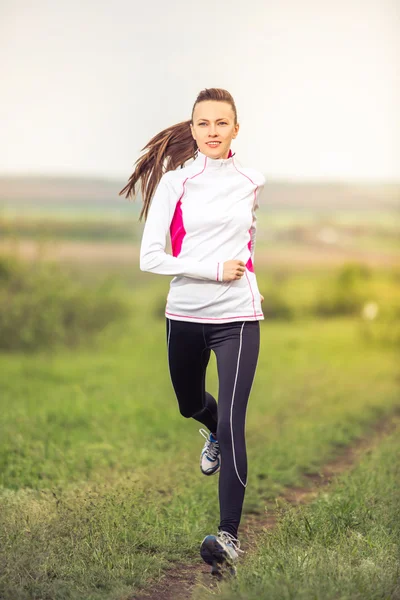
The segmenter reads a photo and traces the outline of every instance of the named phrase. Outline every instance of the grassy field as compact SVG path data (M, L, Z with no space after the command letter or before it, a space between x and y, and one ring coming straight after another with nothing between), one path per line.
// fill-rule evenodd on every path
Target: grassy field
M275 510L279 525L272 531L260 531L257 551L243 561L236 580L219 586L210 593L199 587L193 593L193 600L203 600L217 596L222 600L288 600L294 598L301 600L346 600L398 599L400 595L400 504L399 491L400 469L400 417L394 432L370 453L366 454L354 470L338 478L335 486L308 507L296 507L284 506Z
M95 350L70 353L2 356L0 447L1 482L0 545L0 597L15 600L31 598L56 599L124 599L153 582L172 561L198 561L198 544L206 533L215 531L218 521L216 480L202 477L197 465L202 442L196 422L180 417L167 372L164 321L153 317L160 301L156 286L131 297L136 317L129 326L106 330ZM365 341L359 320L342 318L326 320L301 319L295 322L268 321L262 324L262 350L248 412L247 431L250 471L244 513L262 512L266 501L272 501L282 486L301 482L301 473L314 471L338 450L369 430L379 417L392 411L399 404L398 351L395 347ZM210 362L208 389L217 394L215 361Z
M74 216L57 220L54 215L41 226L48 229L49 240L69 243L76 256L60 263L84 286L116 278L122 282L124 298L132 308L129 320L109 325L87 348L0 354L0 598L6 600L129 600L135 593L154 584L171 564L197 564L199 541L218 526L217 478L203 478L197 465L203 442L196 421L184 419L179 413L168 372L163 312L169 279L142 273L137 268L137 248L114 243L129 239L131 224L119 219L109 228L102 217L74 227ZM400 275L396 262L400 250L396 241L398 223L386 214L336 215L333 222L287 212L273 217L261 216L256 262L260 290L265 296L264 310L268 318L261 325L261 352L247 415L249 478L243 514L263 514L266 505L271 507L284 486L300 484L304 473L312 473L359 437L368 436L377 420L399 409ZM253 600L260 598L391 598L396 571L393 565L398 529L394 487L396 442L393 438L332 496L324 497L304 515L284 510L280 531L263 535L256 555L247 558L233 591L220 590L224 597ZM368 260L338 271L338 263L363 246L372 260L382 256L381 267L366 267ZM217 396L218 390L215 359L212 355L207 376L208 389ZM368 304L378 310L378 318L361 316ZM94 254L77 240L90 240ZM26 230L26 242L31 242L32 226ZM355 565L355 571L344 568L345 564ZM351 244L344 241L351 229ZM365 587L359 584L365 571Z

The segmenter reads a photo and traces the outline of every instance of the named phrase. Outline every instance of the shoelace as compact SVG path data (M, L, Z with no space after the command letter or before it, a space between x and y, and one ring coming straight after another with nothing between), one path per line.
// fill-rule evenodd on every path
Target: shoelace
M227 532L223 531L219 531L217 535L217 537L221 539L224 542L232 545L238 554L241 553L245 553L243 552L245 551L240 549L240 541L231 534Z
M207 455L211 458L212 462L216 460L220 452L219 445L218 441L213 442L209 439L209 435L206 430L202 428L198 430L201 434L206 440L206 451Z

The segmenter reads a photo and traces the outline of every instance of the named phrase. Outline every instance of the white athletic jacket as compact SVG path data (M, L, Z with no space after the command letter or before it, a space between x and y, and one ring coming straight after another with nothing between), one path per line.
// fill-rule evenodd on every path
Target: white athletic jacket
M255 245L256 221L255 211L258 206L258 196L265 183L265 176L253 169L240 167L231 151L227 159L213 159L198 151L195 159L186 167L166 172L160 180L152 200L143 232L140 251L140 270L154 273L175 276L171 281L164 314L170 319L206 323L260 320L264 319L256 277L253 266ZM223 263L229 260L242 260L246 266L245 274L238 280L223 282ZM171 236L172 255L165 253L167 231Z

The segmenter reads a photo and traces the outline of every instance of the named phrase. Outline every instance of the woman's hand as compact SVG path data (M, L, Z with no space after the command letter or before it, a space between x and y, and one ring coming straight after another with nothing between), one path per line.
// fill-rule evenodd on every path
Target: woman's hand
M264 296L260 294L261 304L264 300Z
M238 260L231 260L223 263L223 281L231 281L241 279L241 278L245 272L245 262Z

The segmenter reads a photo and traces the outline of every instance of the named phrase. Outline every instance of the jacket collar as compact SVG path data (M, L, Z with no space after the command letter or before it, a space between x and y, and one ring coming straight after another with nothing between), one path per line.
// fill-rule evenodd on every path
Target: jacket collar
M194 159L193 165L201 167L208 170L211 169L218 169L229 166L234 166L233 158L235 155L230 148L228 158L224 159L214 159L207 156L199 150L197 150L197 153Z

